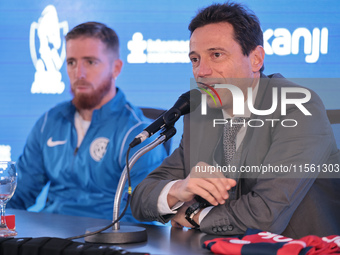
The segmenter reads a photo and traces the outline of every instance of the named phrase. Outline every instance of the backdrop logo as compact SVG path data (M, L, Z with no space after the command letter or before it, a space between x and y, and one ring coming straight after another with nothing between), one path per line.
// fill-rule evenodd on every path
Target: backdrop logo
M56 9L53 5L48 5L42 12L41 16L38 21L31 24L29 42L31 57L36 70L34 77L34 81L31 88L31 93L54 94L60 94L65 90L65 85L62 81L62 76L59 70L62 66L66 56L65 42L64 37L68 31L68 25L67 21L59 22L59 21ZM36 47L36 35L39 40L39 49L37 54Z
M189 41L179 40L159 40L161 39L151 40L152 39L144 40L143 38L143 34L139 32L133 33L132 40L128 41L127 47L130 51L127 57L127 62L130 63L189 63L190 61L188 56L189 50Z
M320 30L319 28L314 28L312 32L311 32L306 28L301 27L296 29L291 33L287 28L268 29L263 33L264 41L264 45L265 53L269 55L275 54L281 56L292 54L295 55L299 53L300 41L303 41L303 46L304 54L306 54L305 61L307 63L315 63L318 61L320 54L328 54L328 29L325 27ZM273 40L270 39L274 36Z

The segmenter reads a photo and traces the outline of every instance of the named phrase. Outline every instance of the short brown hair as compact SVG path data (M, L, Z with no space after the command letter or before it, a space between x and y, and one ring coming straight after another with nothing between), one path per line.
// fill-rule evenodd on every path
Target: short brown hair
M104 24L97 22L87 22L78 25L68 32L66 36L65 37L66 41L70 40L71 39L76 39L80 37L87 37L100 39L106 46L108 50L110 50L118 56L119 56L119 40L118 36L114 30L108 27Z
M226 22L232 25L234 30L234 40L241 46L243 55L247 56L259 45L263 46L263 34L262 30L260 26L260 22L256 15L251 11L247 7L240 4L231 2L228 2L223 4L213 4L205 8L200 10L190 23L188 28L192 34L196 28L202 27L206 25L215 23ZM264 69L263 65L260 71L261 73Z

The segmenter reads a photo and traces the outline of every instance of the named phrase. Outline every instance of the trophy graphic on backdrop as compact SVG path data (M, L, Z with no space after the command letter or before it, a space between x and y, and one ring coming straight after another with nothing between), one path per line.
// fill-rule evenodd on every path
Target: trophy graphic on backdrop
M29 42L31 57L36 70L34 77L34 82L32 83L31 92L33 94L37 93L48 94L60 94L65 90L65 85L62 81L62 76L59 70L61 68L66 56L65 41L63 37L68 33L68 25L67 21L59 22L59 21L56 9L53 5L48 5L42 12L41 16L38 21L31 24ZM38 53L38 55L36 49L36 35L40 42Z

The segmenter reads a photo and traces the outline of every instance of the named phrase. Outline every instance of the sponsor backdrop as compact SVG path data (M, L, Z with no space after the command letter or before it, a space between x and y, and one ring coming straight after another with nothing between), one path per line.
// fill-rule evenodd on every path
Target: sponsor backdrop
M65 42L63 38L69 29L80 23L88 21L97 21L102 22L115 29L119 36L121 44L120 51L124 65L122 73L117 80L117 84L135 105L162 108L166 109L172 106L179 96L190 89L191 65L188 58L189 40L188 23L198 9L213 3L209 0L170 0L166 1L110 0L93 1L89 0L76 0L72 1L60 0L37 0L23 1L0 1L0 25L1 29L0 52L0 160L16 160L21 153L28 134L37 119L48 109L62 101L71 99L70 88L65 65ZM269 1L259 0L242 0L259 16L263 30L266 54L265 63L265 74L279 72L289 78L340 78L340 2L336 0L302 0L298 1L288 0ZM336 79L325 79L325 82L317 82L310 86L321 96L327 109L339 108L340 85ZM173 140L173 148L177 146L182 132L181 120L177 125L178 133Z

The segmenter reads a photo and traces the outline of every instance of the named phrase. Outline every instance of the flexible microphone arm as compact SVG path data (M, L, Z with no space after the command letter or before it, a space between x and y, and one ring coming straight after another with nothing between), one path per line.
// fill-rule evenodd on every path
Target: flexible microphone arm
M123 225L121 228L118 220L112 227L111 229L107 229L99 232L98 231L103 228L103 226L91 228L86 230L86 234L97 231L97 233L92 235L87 236L84 238L86 242L95 243L108 243L115 244L130 243L143 242L147 240L147 236L146 229L141 227L135 226L127 226ZM172 126L171 126L161 133L159 137L149 144L138 150L130 159L128 163L129 168L133 168L132 167L140 157L157 146L163 143L169 139L176 134L176 129ZM121 199L123 192L124 187L126 183L127 177L127 166L125 166L120 178L117 189L114 201L113 212L113 222L119 218L119 212Z
M129 169L131 169L138 159L143 155L169 139L176 134L176 129L172 126L160 134L161 135L152 142L140 149L131 157L128 163L129 165ZM120 207L120 203L124 188L127 178L127 167L126 165L122 173L118 184L116 193L114 201L113 214L113 221L117 220L119 216ZM117 223L113 225L112 230L116 230L120 229L120 225L118 220Z

